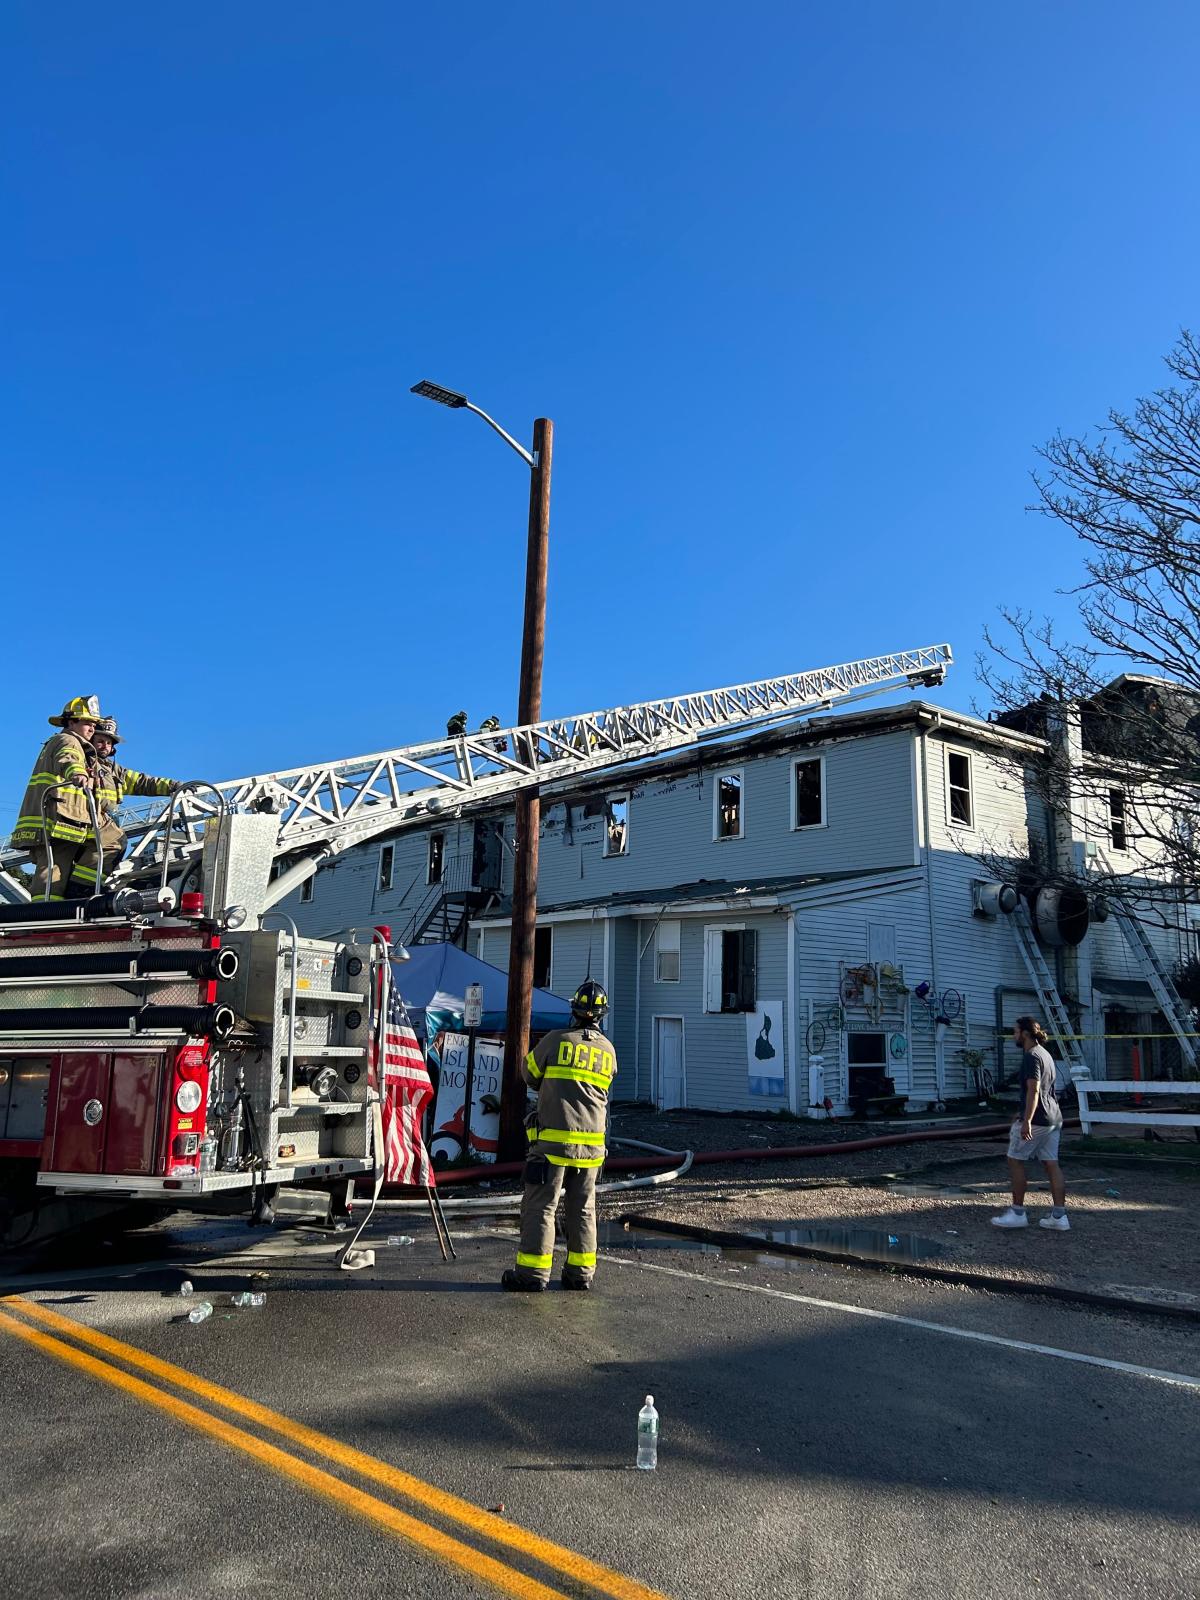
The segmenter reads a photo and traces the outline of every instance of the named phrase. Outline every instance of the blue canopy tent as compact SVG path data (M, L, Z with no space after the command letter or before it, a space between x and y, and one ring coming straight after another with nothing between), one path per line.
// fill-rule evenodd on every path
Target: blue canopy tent
M483 1032L502 1033L506 1022L508 974L449 943L410 946L410 960L392 965L394 980L417 1030L424 1033L424 1014L427 1009L461 1018L466 987L473 982L483 986ZM544 989L534 988L532 998L531 1032L541 1033L570 1025L570 1003Z

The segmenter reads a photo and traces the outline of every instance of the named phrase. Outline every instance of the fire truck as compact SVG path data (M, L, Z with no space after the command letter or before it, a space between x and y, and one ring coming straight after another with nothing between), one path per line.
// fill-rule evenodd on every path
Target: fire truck
M940 645L757 682L505 729L451 735L442 740L218 784L187 784L168 802L144 803L120 816L132 846L94 898L32 902L8 876L0 876L9 904L0 904L0 1242L11 1247L98 1220L138 1224L172 1209L246 1213L268 1223L278 1207L331 1216L347 1211L353 1188L381 1159L375 1062L392 954L385 934L369 928L305 938L279 904L335 855L381 835L470 815L528 787L565 794L595 772L632 767L679 748L796 719L897 688L940 684L953 658L949 646Z

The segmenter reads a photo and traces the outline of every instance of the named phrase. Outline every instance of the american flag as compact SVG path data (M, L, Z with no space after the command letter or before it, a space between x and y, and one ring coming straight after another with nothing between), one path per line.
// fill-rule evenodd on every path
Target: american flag
M425 1111L434 1094L422 1051L396 987L380 963L378 985L385 989L381 1084L378 1061L377 1031L373 1029L369 1052L369 1071L380 1092L385 1154L385 1178L386 1182L431 1186L434 1182L434 1173L421 1131Z

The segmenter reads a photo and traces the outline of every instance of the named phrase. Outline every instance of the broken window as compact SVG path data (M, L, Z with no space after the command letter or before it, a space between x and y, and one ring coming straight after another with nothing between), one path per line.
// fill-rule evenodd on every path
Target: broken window
M798 760L794 763L794 789L793 793L794 813L793 828L820 827L825 821L823 782L824 758L818 757Z
M971 828L973 824L973 807L971 757L963 752L949 751L947 757L947 792L948 820L953 825Z
M744 830L743 801L743 775L741 770L718 774L716 782L715 803L714 837L718 839L741 838Z
M301 903L309 903L313 901L315 889L316 874L315 873L301 884L300 897Z
M430 834L428 844L427 873L427 883L432 884L441 883L443 874L445 835L439 832Z
M629 799L628 793L608 797L605 803L606 830L603 853L607 856L625 855L628 849Z
M705 1009L710 1012L737 1013L754 1011L756 1006L756 930L709 928L705 930Z
M1125 851L1128 846L1128 839L1125 792L1119 788L1112 788L1108 792L1109 828L1113 850Z
M389 844L381 847L379 861L378 887L379 891L391 890L393 878L394 858L394 846Z

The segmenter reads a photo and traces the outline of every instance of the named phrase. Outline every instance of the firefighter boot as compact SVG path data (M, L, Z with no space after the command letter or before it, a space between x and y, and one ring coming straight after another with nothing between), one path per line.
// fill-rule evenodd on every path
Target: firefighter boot
M500 1281L502 1289L508 1291L532 1293L545 1291L546 1284L534 1279L525 1278L513 1269L506 1269Z

